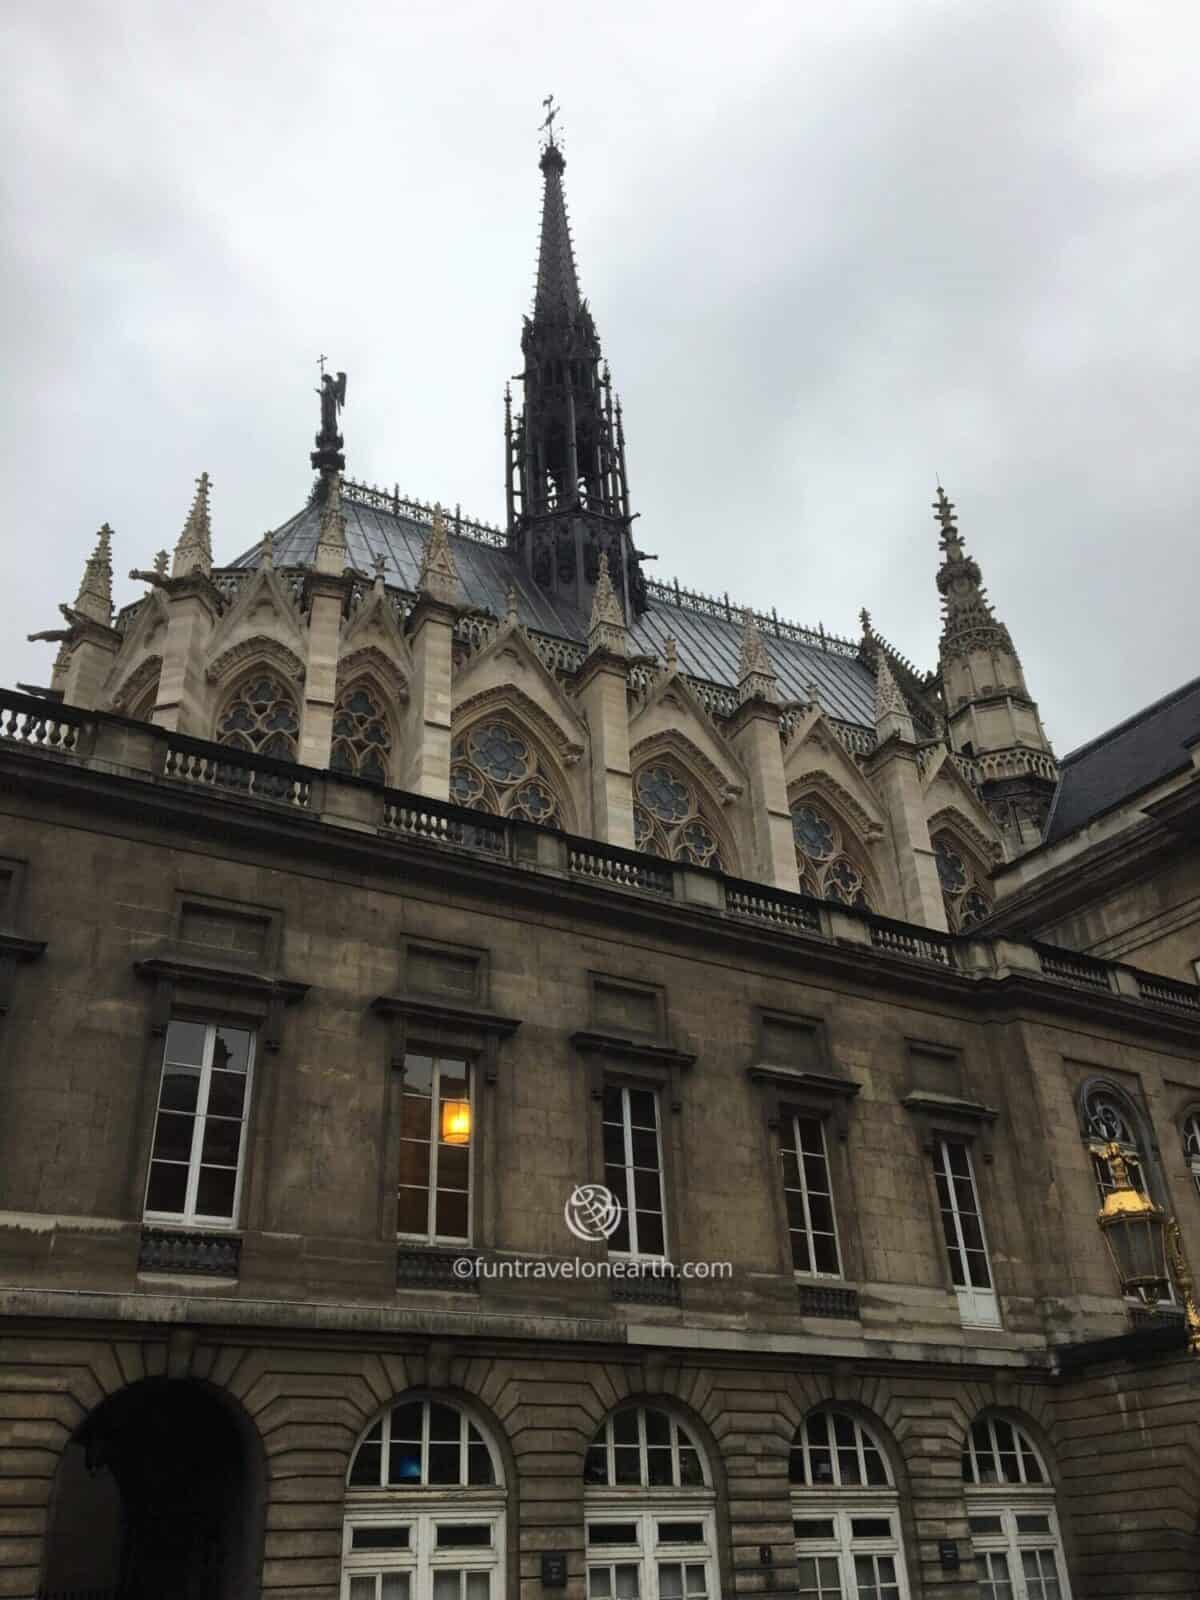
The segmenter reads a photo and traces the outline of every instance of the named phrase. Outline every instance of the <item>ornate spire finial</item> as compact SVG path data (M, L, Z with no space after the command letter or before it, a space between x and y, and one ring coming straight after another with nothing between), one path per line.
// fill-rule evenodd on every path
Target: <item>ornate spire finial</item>
M872 620L870 612L865 607L860 610L859 619L864 637L870 637L872 633Z
M440 503L434 507L430 534L423 552L417 585L420 592L448 604L456 603L460 594L459 576L450 546L443 512Z
M672 674L678 670L678 655L677 642L673 635L668 635L664 641L664 656L667 673Z
M559 112L552 106L552 95L543 102L549 109L543 128L548 130L548 139L542 149L539 164L545 180L534 310L534 319L573 318L580 308L581 300L565 202L561 180L566 164L561 148L554 140L553 121Z
M741 641L737 688L739 705L755 698L773 702L777 697L777 679L752 610L746 609L744 627Z
M328 485L320 521L318 540L313 565L316 572L340 576L346 566L347 554L345 535L345 518L341 508L341 477L337 472L328 475Z
M210 479L207 472L202 472L196 483L196 492L185 524L175 548L171 575L178 578L196 571L211 576L212 562L210 500Z
M167 569L171 563L171 557L169 552L165 550L160 550L154 559L154 572L156 577L165 578L167 574Z
M875 720L877 740L881 744L888 738L897 735L911 742L915 736L911 714L892 673L886 654L881 649L877 655L875 695Z
M611 579L607 553L600 552L597 581L594 588L588 635L588 653L601 650L614 654L624 654L626 650L626 628L623 613Z
M506 594L506 624L511 627L516 627L518 619L518 597L515 585L510 582Z
M387 560L386 554L382 550L378 550L372 558L372 563L374 575L374 585L379 588L383 588L386 582Z
M109 625L112 619L112 530L106 522L99 531L95 548L87 559L74 609L94 621Z

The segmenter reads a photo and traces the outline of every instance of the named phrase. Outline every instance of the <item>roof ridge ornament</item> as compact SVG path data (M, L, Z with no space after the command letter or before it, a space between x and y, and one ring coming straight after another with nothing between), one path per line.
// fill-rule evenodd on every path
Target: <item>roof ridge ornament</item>
M196 572L211 576L213 562L212 557L210 500L211 481L208 472L203 470L196 481L196 491L183 529L175 547L172 568L172 577L181 577Z

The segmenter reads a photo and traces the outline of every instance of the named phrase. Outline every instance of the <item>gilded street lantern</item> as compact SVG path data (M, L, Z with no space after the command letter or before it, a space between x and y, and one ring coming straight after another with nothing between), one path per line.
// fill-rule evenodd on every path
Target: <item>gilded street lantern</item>
M1137 1295L1147 1307L1155 1305L1168 1291L1169 1273L1166 1252L1166 1214L1130 1181L1127 1164L1119 1144L1110 1141L1103 1151L1115 1185L1105 1198L1097 1219L1111 1255L1124 1293Z

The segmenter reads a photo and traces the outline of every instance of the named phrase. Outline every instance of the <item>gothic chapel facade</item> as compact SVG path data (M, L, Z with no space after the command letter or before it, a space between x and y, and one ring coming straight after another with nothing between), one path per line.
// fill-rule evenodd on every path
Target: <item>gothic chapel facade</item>
M346 377L325 375L309 499L261 543L222 565L212 544L225 518L202 473L181 535L142 572L145 596L113 613L113 532L104 526L62 623L50 683L0 693L0 1596L330 1600L693 1600L787 1594L817 1600L1059 1600L1200 1593L1199 1330L1185 1264L1200 1257L1200 680L1060 760L944 489L934 503L943 627L936 668L916 670L863 615L856 641L647 577L634 537L624 425L567 231L563 153L551 134L540 156L544 190L535 302L522 330L523 400L506 395L506 525L496 528L347 477L340 427ZM1114 1188L1114 1146L1133 1187L1174 1227L1176 1270L1160 1294L1126 1295L1096 1217Z

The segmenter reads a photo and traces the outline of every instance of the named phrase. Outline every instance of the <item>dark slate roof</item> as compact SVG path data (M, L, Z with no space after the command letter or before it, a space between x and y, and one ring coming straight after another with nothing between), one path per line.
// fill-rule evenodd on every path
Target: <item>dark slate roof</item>
M1060 781L1048 822L1045 842L1049 844L1072 833L1099 816L1192 764L1185 742L1200 737L1200 677L1188 683L1061 759Z
M502 546L502 535L478 532L473 536L455 532L449 519L450 541L466 603L499 617L505 615L509 585L516 589L519 619L525 626L555 637L584 642L588 619L537 588L520 562ZM743 623L735 605L732 617L711 614L684 598L678 604L658 599L630 627L630 652L665 656L665 640L674 637L682 670L693 677L732 687L736 685ZM874 677L844 643L827 648L772 634L770 618L763 626L765 642L777 674L781 699L807 700L809 685L815 685L818 704L836 719L874 727ZM348 485L341 502L345 517L348 565L370 576L377 553L386 558L385 581L402 589L415 590L428 524L401 510L386 508L386 494L374 505ZM273 561L278 568L311 566L319 532L320 508L310 503L273 534ZM230 564L235 567L257 566L262 546L257 546Z

